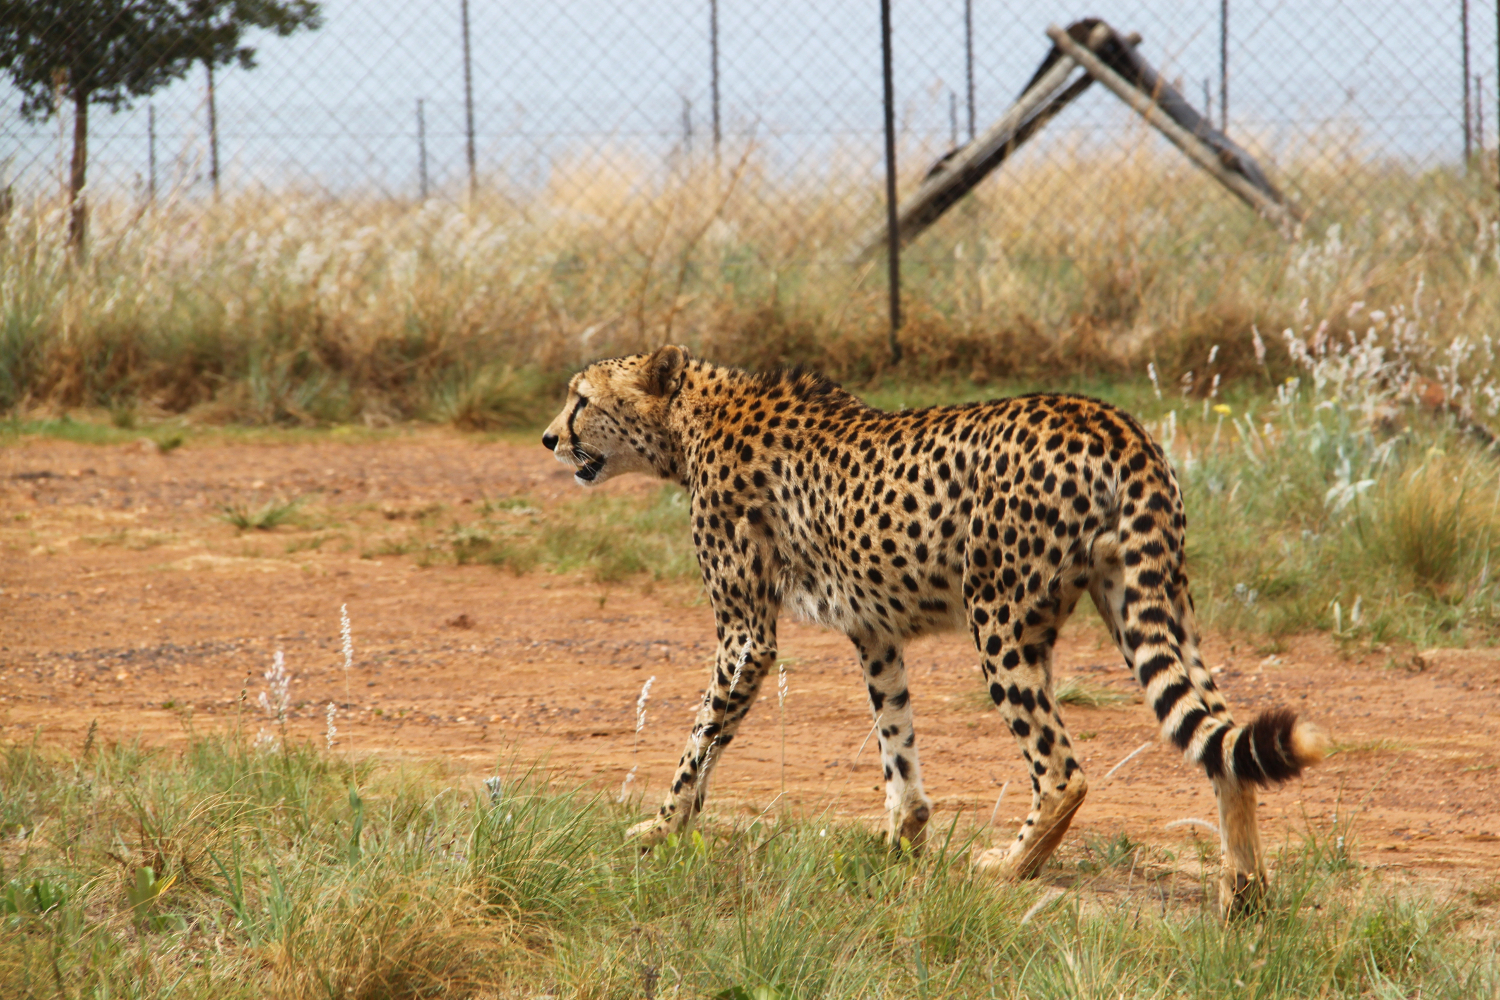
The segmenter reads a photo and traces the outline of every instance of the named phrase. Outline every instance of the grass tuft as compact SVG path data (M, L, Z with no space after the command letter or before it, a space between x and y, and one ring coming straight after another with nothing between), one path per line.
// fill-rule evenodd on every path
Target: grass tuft
M1136 701L1135 696L1126 692L1095 683L1077 675L1069 675L1061 680L1054 688L1054 700L1062 704L1069 704L1095 708L1107 707Z
M309 499L305 497L288 500L275 499L259 505L241 502L233 502L220 505L218 518L243 532L248 530L269 531L283 524L290 523Z

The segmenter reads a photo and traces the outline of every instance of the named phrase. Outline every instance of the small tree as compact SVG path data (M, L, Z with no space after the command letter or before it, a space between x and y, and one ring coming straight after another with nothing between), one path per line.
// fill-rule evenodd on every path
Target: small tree
M169 0L0 0L0 71L6 72L22 95L21 114L29 121L45 121L60 112L63 101L71 101L74 109L73 147L68 187L70 243L81 252L86 238L87 212L86 200L88 112L91 104L103 104L114 111L182 76L191 64L191 55L176 48L180 13Z
M219 163L214 74L216 67L237 63L241 68L250 69L255 65L255 49L243 44L244 35L251 29L268 30L284 37L304 28L314 30L321 26L320 4L309 0L180 0L182 34L174 49L193 61L202 63L206 71L210 148L210 175L215 195L219 185Z

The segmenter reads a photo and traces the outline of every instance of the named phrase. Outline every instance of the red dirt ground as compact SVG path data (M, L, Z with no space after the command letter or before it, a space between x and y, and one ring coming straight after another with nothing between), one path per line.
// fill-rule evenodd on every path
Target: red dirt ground
M360 442L331 436L295 443L194 442L166 455L145 444L99 447L32 438L0 451L0 743L41 742L78 747L93 719L103 739L171 745L195 730L234 726L247 676L244 724L252 731L268 724L255 705L273 649L282 649L294 676L292 734L321 740L327 701L338 701L340 740L358 754L442 759L477 776L512 761L541 761L568 778L614 790L635 763L640 767L631 791L654 807L681 749L711 653L712 615L695 586L635 582L605 586L582 577L508 571L375 553L419 519L463 520L480 500L525 495L542 502L578 489L541 447L426 431ZM1244 717L1271 705L1288 704L1326 728L1339 751L1303 779L1262 795L1263 826L1271 843L1351 823L1361 861L1451 883L1500 873L1500 655L1488 650L1343 654L1321 636L1297 639L1272 656L1248 640L1209 636L1205 651L1231 704ZM873 750L860 749L872 723L852 652L841 636L785 621L780 640L791 683L784 717L786 798L772 806L875 820L884 801ZM925 779L942 821L960 809L987 823L1000 786L1012 784L997 817L997 836L1008 836L1029 800L1021 758L980 690L974 656L961 635L920 641L909 655ZM1162 828L1181 817L1215 818L1211 790L1201 774L1160 744L1147 708L1127 703L1098 709L1069 706L1064 713L1094 787L1068 838L1073 842L1120 832L1176 849L1198 836L1190 827ZM748 816L764 811L782 788L782 721L771 685L717 772L709 815ZM1059 644L1058 669L1139 697L1102 631L1084 622L1070 625ZM241 534L218 518L219 504L313 495L300 524ZM356 656L347 697L339 647L339 606L346 601L352 618ZM640 740L634 733L636 698L647 677L656 676ZM1104 783L1108 769L1144 741L1153 745ZM646 495L653 483L625 480L600 489Z

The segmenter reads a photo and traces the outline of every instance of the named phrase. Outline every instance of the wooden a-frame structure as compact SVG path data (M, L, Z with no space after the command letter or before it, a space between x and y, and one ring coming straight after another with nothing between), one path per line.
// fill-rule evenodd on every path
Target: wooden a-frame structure
M1269 180L1251 155L1210 124L1187 100L1136 52L1139 35L1120 36L1102 19L1084 19L1063 30L1053 25L1046 30L1054 45L1016 102L996 123L970 143L948 154L932 168L917 191L898 205L897 239L906 246L1097 80L1121 98L1193 161L1259 214L1290 235L1303 215ZM888 229L883 225L861 240L855 260L867 259L888 243ZM1069 86L1067 80L1077 67L1085 74Z

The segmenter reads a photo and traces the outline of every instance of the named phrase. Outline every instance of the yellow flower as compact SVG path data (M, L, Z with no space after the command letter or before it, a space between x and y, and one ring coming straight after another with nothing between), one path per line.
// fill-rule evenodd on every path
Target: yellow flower
M1222 416L1228 416L1233 412L1229 405L1220 403L1212 407L1213 412L1220 414Z

